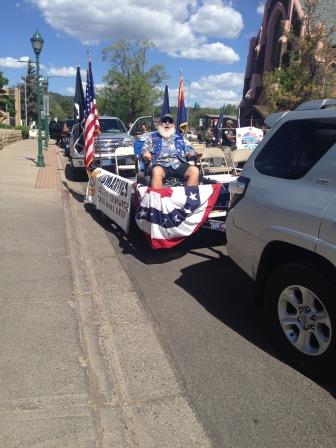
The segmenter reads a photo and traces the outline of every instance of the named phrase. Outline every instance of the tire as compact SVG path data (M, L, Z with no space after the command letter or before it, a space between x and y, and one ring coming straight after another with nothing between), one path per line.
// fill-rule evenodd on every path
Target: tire
M302 264L287 264L277 269L271 276L267 285L265 295L265 308L271 336L278 347L292 365L299 370L312 376L322 378L336 378L336 286L327 279L323 274L312 267Z

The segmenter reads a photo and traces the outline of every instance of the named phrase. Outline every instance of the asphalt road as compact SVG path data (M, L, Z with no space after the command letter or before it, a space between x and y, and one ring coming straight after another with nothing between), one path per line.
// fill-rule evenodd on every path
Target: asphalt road
M299 373L279 358L268 339L263 312L254 305L254 284L226 255L225 242L222 235L206 231L200 232L175 249L157 252L150 249L136 228L128 238L110 222L98 219L96 224L104 226L110 241L117 250L123 264L130 275L138 294L156 323L156 329L191 403L212 440L215 448L232 447L334 447L336 439L335 406L336 384L319 383ZM81 182L82 190L86 190L86 182Z

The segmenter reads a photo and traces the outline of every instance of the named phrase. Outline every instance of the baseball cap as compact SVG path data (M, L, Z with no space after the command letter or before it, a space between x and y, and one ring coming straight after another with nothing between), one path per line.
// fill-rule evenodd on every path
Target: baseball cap
M168 122L172 124L173 122L174 124L174 120L172 115L167 113L163 115L161 119L161 123L163 123Z

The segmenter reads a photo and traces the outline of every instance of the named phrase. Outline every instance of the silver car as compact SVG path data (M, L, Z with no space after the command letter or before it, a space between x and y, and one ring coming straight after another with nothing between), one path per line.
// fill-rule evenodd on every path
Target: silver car
M239 178L228 186L231 198L229 215L227 221L227 247L229 255L257 284L257 295L266 312L265 321L275 342L290 362L300 370L316 376L336 377L336 100L314 100L302 104L295 111L271 115L268 119L269 131L247 161Z

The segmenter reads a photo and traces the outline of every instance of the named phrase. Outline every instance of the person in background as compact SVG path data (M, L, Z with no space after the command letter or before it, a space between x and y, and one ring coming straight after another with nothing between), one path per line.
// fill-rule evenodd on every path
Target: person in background
M222 145L226 147L233 148L236 144L236 140L235 131L233 127L233 121L229 119L226 124L227 127L223 130L222 137Z
M140 133L143 134L147 132L148 132L146 125L145 121L144 123L143 121L140 125Z
M187 144L182 136L176 133L176 129L172 115L165 114L158 125L157 131L150 133L145 140L142 151L142 156L145 161L152 163L152 173L151 184L152 188L162 188L164 179L171 177L185 181L188 186L198 186L199 172L197 166L189 165L187 159L191 156L195 155L194 150Z

